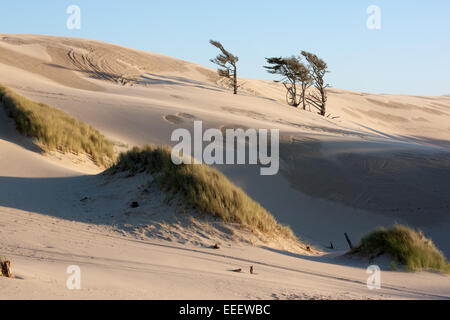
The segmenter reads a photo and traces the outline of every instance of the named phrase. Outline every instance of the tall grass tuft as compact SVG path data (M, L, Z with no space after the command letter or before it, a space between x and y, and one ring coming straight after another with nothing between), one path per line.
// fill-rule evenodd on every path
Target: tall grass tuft
M0 101L4 106L9 117L14 119L17 130L23 134L36 139L37 142L44 151L53 151L58 150L64 153L72 152L76 154L85 153L91 157L94 163L100 166L106 167L112 163L115 159L114 144L92 127L84 123L80 123L75 119L62 111L51 107L45 104L35 102L24 97L1 85L0 86Z
M171 148L167 146L157 146L149 145L141 149L136 147L126 153L120 155L116 164L109 169L110 173L114 174L118 172L128 171L132 173L145 172L151 174L163 190L181 195L192 207L202 213L209 214L226 222L236 223L253 231L258 231L270 236L278 235L288 239L296 240L290 228L279 224L272 215L259 204L253 200L242 190L230 182L221 172L206 165L198 165L190 164L174 165L171 159Z
M441 251L437 249L431 240L426 238L423 233L402 225L396 224L389 229L381 228L377 229L361 239L360 244L349 253L359 254L365 256L377 257L383 254L387 254L393 259L393 263L398 263L404 265L409 271L419 271L425 269L429 269L446 273L450 273L450 265Z

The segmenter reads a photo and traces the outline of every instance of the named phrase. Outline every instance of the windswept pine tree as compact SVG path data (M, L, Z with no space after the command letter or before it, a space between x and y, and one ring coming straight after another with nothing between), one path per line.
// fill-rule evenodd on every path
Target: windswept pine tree
M275 82L282 82L285 87L286 87L287 91L286 99L288 104L297 108L301 103L305 111L306 109L306 90L311 86L312 82L311 72L307 66L303 64L300 57L291 56L293 57L286 58L278 57L266 58L267 62L270 65L265 67L269 73L280 75L284 78L280 81ZM300 92L298 92L297 85L300 85Z
M306 100L310 104L318 110L320 115L325 116L326 114L327 93L326 90L329 86L329 85L325 83L324 78L328 71L328 67L326 63L316 55L302 50L301 54L304 56L308 63L311 71L311 75L313 82L313 86L315 87L316 91L309 94Z
M234 94L237 94L238 85L237 82L237 63L239 60L239 58L226 50L220 42L212 40L210 40L210 44L218 48L222 52L216 58L209 60L213 63L219 66L218 71L219 76L224 77L231 80L233 84Z

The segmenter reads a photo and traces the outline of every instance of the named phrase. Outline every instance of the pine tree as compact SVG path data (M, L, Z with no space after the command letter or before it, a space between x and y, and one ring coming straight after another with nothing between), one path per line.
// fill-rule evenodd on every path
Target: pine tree
M218 71L219 76L224 77L231 80L233 84L234 94L237 94L238 85L237 82L237 63L240 59L236 56L235 56L225 49L221 43L217 41L210 40L210 44L218 48L222 52L216 58L209 60L219 66Z
M312 85L312 79L310 70L302 62L300 57L293 56L288 58L277 57L267 58L266 59L269 66L264 66L270 74L277 74L283 77L281 81L275 81L278 82L282 82L287 90L287 103L292 106L297 107L302 104L304 111L306 108L306 90ZM300 94L297 93L298 91L297 85L300 85Z
M329 86L329 84L326 84L324 80L325 75L329 72L327 64L321 59L317 57L317 55L304 51L300 52L305 58L309 65L313 82L313 86L315 87L316 91L309 94L306 100L310 104L318 110L320 115L325 116L326 114L327 93L326 90Z

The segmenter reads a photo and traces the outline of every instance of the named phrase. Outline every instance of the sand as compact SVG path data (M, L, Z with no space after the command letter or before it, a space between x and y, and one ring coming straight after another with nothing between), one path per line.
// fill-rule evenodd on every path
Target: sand
M450 103L448 96L426 97L373 94L331 89L329 95L329 118L289 107L284 102L285 92L281 85L268 81L244 79L241 93L236 96L217 79L214 70L184 61L90 40L31 35L0 35L0 82L34 100L50 104L95 127L116 143L119 149L151 143L169 144L172 130L182 127L192 130L194 120L202 120L204 128L277 128L281 130L281 172L273 177L259 177L259 168L252 166L227 166L219 167L229 178L270 211L280 222L290 225L298 237L318 248L318 253L289 253L293 248L281 243L264 243L231 226L181 214L173 204L167 204L157 190L147 195L140 188L147 178L108 178L86 160L59 154L42 155L30 140L18 135L8 117L0 116L0 253L13 261L14 280L0 278L2 299L28 298L105 299L135 298L150 299L182 298L253 299L379 299L450 298L450 278L430 272L414 274L390 271L388 265L383 265L383 290L373 292L366 287L368 261L352 261L339 257L347 249L343 233L348 232L354 242L364 233L378 226L401 222L422 229L450 257L449 219ZM67 266L76 264L82 269L82 291L69 291L65 286ZM253 264L257 275L230 273L235 268L248 269ZM138 199L143 206L137 210L131 210L128 203ZM333 252L325 248L331 241L337 247ZM222 248L217 251L209 247L219 242Z

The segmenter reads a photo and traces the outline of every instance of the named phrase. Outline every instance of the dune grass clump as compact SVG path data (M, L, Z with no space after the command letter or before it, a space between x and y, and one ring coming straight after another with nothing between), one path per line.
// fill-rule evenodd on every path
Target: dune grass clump
M428 269L446 273L450 273L450 265L441 251L437 249L431 240L424 237L423 233L402 225L396 224L389 229L381 228L376 230L361 239L360 244L349 253L359 254L365 256L377 257L384 254L388 254L393 259L392 263L404 265L410 271L418 271Z
M190 164L174 165L171 159L171 147L150 145L141 149L136 147L130 151L121 154L116 164L110 168L110 173L129 171L134 174L140 172L146 172L152 175L155 180L164 191L181 195L195 209L202 213L210 214L226 222L235 223L248 228L253 231L259 231L266 235L279 235L289 239L296 239L290 228L279 224L272 215L259 204L250 198L244 191L233 184L219 171L206 165L198 165Z
M112 163L115 158L114 144L92 127L84 123L80 123L75 119L62 111L51 107L45 104L35 102L24 97L1 85L0 86L0 101L5 108L9 117L14 119L17 130L21 133L30 137L35 138L40 147L45 151L53 151L58 150L64 153L72 152L76 154L85 153L90 156L95 164L105 167Z

